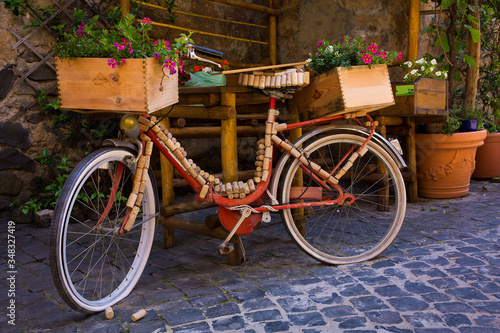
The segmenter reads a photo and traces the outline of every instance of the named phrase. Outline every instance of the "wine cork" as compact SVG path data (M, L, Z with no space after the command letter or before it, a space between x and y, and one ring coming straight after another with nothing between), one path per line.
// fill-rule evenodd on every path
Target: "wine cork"
M138 193L131 193L129 196L126 206L130 208L133 208L137 199Z
M108 319L112 319L114 316L114 312L112 308L113 307L107 307L105 310L105 317Z
M142 309L136 312L137 313L132 314L131 318L133 322L135 322L141 319L147 315L145 314L147 314L145 309Z

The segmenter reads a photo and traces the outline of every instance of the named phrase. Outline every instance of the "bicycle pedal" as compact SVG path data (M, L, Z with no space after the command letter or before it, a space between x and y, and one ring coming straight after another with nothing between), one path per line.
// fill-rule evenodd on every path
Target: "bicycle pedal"
M228 254L234 251L234 246L231 244L227 244L223 243L219 245L219 248L217 252L220 254Z

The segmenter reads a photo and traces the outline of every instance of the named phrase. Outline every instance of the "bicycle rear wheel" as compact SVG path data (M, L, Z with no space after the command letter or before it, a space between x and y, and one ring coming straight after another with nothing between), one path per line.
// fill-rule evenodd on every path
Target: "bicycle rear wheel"
M156 188L150 171L143 197L141 211L135 223L135 227L125 234L118 233L127 212L126 201L131 191L136 165L127 166L127 159L134 156L133 152L119 148L105 148L92 153L82 160L69 176L62 189L54 211L51 229L50 250L50 260L53 279L60 295L70 307L80 312L91 313L101 311L126 297L135 286L146 264L152 244L156 218L151 218L158 209ZM109 200L113 183L119 180L115 200ZM111 208L102 223L98 222L109 202Z
M329 206L325 205L321 206L282 210L282 216L287 230L291 237L304 252L320 261L331 264L347 264L370 260L385 250L393 241L402 226L406 208L406 196L404 183L398 167L386 151L376 144L370 141L367 145L368 150L364 156L357 159L349 170L340 180L338 184L344 192L354 195L355 202ZM282 183L281 203L308 202L338 198L338 191L334 189L330 191L325 189L302 169L298 160L293 160L284 172ZM350 151L355 151L364 142L364 138L349 134L336 134L319 138L304 149L310 160L315 162L328 172Z

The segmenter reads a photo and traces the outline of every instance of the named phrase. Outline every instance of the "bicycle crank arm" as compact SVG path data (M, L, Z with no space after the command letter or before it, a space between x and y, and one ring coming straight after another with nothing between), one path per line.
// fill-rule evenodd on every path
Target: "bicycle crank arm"
M233 245L228 245L229 242L234 235L237 230L241 225L245 219L251 215L251 211L249 208L245 208L244 210L243 208L242 214L240 218L233 228L224 241L224 242L219 245L219 251L217 251L221 254L226 254L231 253L234 249Z

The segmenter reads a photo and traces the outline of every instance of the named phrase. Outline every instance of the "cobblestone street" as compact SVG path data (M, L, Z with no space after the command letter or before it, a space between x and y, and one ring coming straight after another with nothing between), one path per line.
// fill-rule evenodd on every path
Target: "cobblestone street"
M8 325L9 287L7 259L7 220L1 222L1 303L0 331L5 332L244 332L461 332L500 332L500 184L486 181L472 181L470 194L464 198L445 200L419 198L418 202L409 204L403 228L391 247L374 260L354 265L330 266L322 264L302 253L289 237L281 224L259 230L242 238L248 260L238 267L227 266L225 257L216 254L215 249L220 241L180 231L176 231L176 246L167 250L162 248L161 230L158 226L149 263L133 292L125 299L114 306L115 318L106 320L103 314L85 315L72 311L62 300L54 287L48 262L49 230L30 225L16 224L15 326ZM213 209L183 215L191 219L202 221ZM147 316L134 323L130 315L143 308L147 310Z

